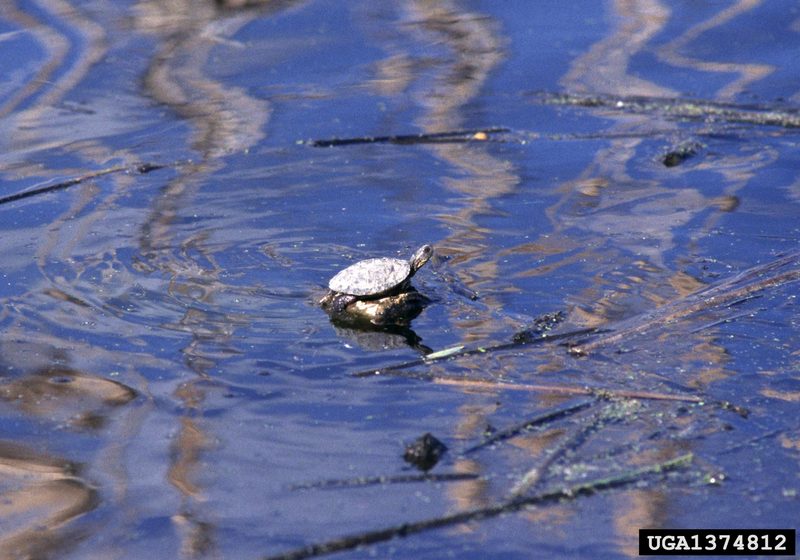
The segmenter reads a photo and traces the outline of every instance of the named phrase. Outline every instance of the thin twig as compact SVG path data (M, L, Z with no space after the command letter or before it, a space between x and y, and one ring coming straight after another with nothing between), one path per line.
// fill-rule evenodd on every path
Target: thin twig
M400 135L378 136L367 136L343 138L309 140L304 143L314 147L334 147L361 144L387 143L404 145L430 143L459 143L486 140L489 134L494 134L508 132L509 128L499 127L491 127L489 128L459 130L434 133L427 133Z
M347 479L334 479L312 482L295 484L290 487L291 490L342 488L361 487L379 485L425 482L447 482L479 479L481 475L474 473L421 473L419 474L376 476L362 477Z
M745 312L729 317L725 317L721 319L705 324L695 328L690 331L691 334L695 334L721 325L731 323L740 318L749 316L755 314L752 312ZM750 298L746 298L742 301L745 301L751 299L755 296L751 296ZM755 312L763 311L765 309L762 308Z
M610 399L627 399L658 400L688 402L700 404L708 401L698 396L673 394L631 390L617 389L594 388L586 386L580 387L564 385L515 383L473 380L440 376L429 376L428 379L436 384L451 385L466 387L476 387L497 390L511 390L560 394L595 396Z
M481 442L463 451L462 455L467 455L485 447L516 436L523 432L531 428L545 424L570 416L587 408L596 402L596 398L591 400L584 400L566 407L558 408L539 415L533 418L506 428L495 432Z
M776 429L765 433L763 433L736 444L718 452L719 455L724 455L740 451L742 449L747 448L753 451L753 445L767 439L773 438L778 435L779 435L784 431L781 429ZM793 430L785 430L790 432Z
M0 198L0 205L13 202L38 195L66 189L84 182L107 175L124 172L131 173L145 174L155 170L161 169L170 166L165 164L141 163L130 166L116 166L95 171L56 183L9 195Z

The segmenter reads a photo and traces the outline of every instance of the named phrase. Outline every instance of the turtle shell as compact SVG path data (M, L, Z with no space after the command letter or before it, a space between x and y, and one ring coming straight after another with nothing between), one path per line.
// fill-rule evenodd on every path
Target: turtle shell
M399 286L408 279L411 273L411 266L408 261L392 258L373 258L358 262L336 274L329 282L329 288L333 291L358 296L378 296L391 291Z

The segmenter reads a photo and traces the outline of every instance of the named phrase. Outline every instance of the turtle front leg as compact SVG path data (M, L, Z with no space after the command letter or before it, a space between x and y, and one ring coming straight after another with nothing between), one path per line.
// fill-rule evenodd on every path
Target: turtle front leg
M356 301L358 299L356 296L345 294L340 294L334 298L332 308L335 313L344 313L349 305Z
M321 306L334 314L340 314L345 312L348 306L357 300L356 296L348 294L344 294L332 291L329 291L320 301Z

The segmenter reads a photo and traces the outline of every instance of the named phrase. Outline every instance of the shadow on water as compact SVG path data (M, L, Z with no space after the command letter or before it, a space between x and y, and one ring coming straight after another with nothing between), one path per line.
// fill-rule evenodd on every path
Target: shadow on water
M725 6L614 2L565 6L556 3L255 1L87 2L45 0L0 8L0 65L6 78L0 94L0 558L313 557L367 545L375 556L439 558L445 550L465 558L526 557L534 549L555 557L636 557L639 527L790 527L798 516L797 244L798 238L797 67L785 54L796 41L800 14L790 2L735 2ZM318 304L328 278L349 263L376 256L404 256L430 241L440 260L414 276L414 285L429 301L407 324L378 326L328 317ZM444 443L430 472L410 475L402 451L425 434Z

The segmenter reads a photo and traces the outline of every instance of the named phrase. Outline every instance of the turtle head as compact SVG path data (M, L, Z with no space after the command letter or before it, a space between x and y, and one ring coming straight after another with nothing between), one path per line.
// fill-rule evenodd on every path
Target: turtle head
M433 246L426 244L419 248L412 256L409 261L410 266L413 274L429 260L434 253Z

